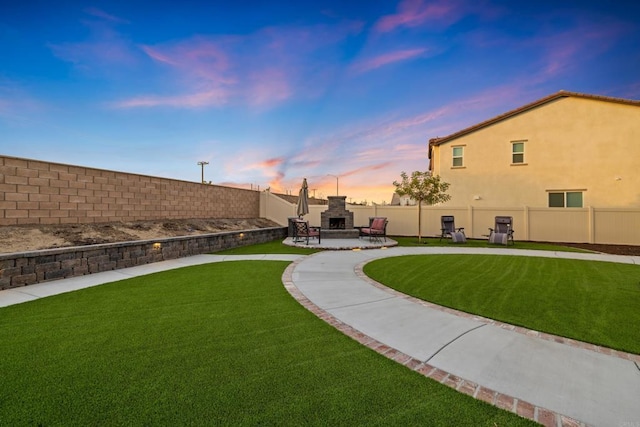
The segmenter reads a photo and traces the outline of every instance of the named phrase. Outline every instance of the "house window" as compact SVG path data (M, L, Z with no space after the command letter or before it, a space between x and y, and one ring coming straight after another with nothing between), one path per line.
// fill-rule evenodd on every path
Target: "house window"
M524 159L525 141L513 141L512 144L512 164L522 164L524 163Z
M451 147L453 148L453 157L452 166L455 167L462 167L463 165L463 148L465 147L459 146L455 147Z
M552 191L548 193L549 207L574 207L579 208L583 207L583 191Z

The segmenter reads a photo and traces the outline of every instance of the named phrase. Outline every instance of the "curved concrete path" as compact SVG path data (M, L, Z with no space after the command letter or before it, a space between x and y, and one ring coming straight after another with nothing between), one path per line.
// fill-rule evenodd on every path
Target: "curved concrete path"
M310 256L292 255L247 255L243 256L201 255L0 291L0 307L128 278L192 265L235 260L275 260L294 261L284 273L283 282L292 295L322 318L369 347L423 374L465 393L549 426L578 425L640 427L640 355L632 355L535 332L446 309L408 297L377 284L361 274L361 266L374 259L412 254L463 253L556 257L640 264L640 258L580 253L454 247L396 248L389 249L323 251Z
M459 253L490 254L570 258L640 264L640 258L578 253L497 249L432 247L428 248L399 248L344 252L325 251L303 258L292 265L283 280L295 288L316 307L319 314L363 343L383 353L395 348L391 356L414 369L468 394L548 425L640 426L640 357L510 326L425 303L382 287L359 273L361 265L377 258L413 254ZM620 327L638 327L638 325L624 325Z

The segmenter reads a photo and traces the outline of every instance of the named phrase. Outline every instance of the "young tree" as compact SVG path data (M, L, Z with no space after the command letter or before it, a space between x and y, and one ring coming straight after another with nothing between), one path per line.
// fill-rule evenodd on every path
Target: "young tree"
M393 181L393 184L396 188L395 192L401 196L407 195L417 201L418 205L418 241L421 242L421 206L424 201L428 205L449 201L451 197L446 192L450 184L442 181L439 175L434 176L428 171L424 172L418 171L414 171L410 178L404 170L401 174L402 182Z

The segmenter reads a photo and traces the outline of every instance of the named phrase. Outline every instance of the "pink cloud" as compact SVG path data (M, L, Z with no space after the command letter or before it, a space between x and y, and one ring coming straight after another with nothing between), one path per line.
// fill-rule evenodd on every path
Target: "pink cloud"
M411 28L421 26L428 22L436 22L440 25L449 25L459 19L461 15L456 3L450 0L439 0L428 2L421 0L403 0L399 5L396 13L384 16L378 20L374 27L377 32L383 33L392 31L400 27L407 27Z
M176 42L151 46L145 44L139 48L158 65L163 66L157 71L166 73L169 84L162 89L166 92L170 90L183 94L169 97L147 95L134 97L112 104L120 108L166 106L191 108L195 105L217 105L232 103L268 108L295 97L306 96L317 96L324 88L331 69L337 61L317 59L317 55L337 55L337 45L347 37L361 30L363 24L355 22L343 22L332 26L322 25L307 27L269 27L245 36L200 36ZM197 103L192 102L198 93L204 93ZM223 96L210 97L211 93L224 94Z
M427 49L421 48L415 49L399 50L374 57L369 59L357 61L352 67L355 72L360 73L366 72L387 65L400 61L404 61L418 57L425 53Z
M215 105L223 105L226 101L228 97L224 90L217 91L213 90L206 92L200 92L188 95L170 96L143 96L131 98L127 100L117 102L110 104L114 107L119 108L154 107L168 106L173 107L200 108Z

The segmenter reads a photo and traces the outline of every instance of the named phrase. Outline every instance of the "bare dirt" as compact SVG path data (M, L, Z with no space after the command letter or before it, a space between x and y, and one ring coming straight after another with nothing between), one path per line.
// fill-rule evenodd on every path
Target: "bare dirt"
M151 239L212 233L273 227L279 227L277 223L261 218L252 219L209 219L167 220L68 225L44 225L0 226L0 253L11 253L54 248ZM566 243L562 245L610 254L640 256L640 246L588 244L578 243Z
M156 239L170 237L202 234L273 227L279 227L277 223L261 218L252 219L209 219L167 220L65 225L42 225L0 226L0 253L11 253L74 246L78 246L129 241Z

